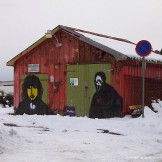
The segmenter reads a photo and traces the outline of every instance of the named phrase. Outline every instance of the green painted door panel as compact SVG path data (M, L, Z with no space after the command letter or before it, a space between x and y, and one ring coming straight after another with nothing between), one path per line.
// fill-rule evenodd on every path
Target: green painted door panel
M74 106L76 111L76 115L83 116L84 114L84 103L85 105L84 98L84 89L83 85L84 79L84 66L78 66L72 65L68 65L67 70L68 71L67 76L67 105L70 106ZM78 84L72 85L72 80L76 80L77 81L78 79Z
M67 65L67 106L74 106L76 110L76 115L79 116L88 116L92 98L95 91L94 78L96 73L100 71L104 71L106 76L106 82L110 84L111 76L111 65L109 64L91 64L87 65Z

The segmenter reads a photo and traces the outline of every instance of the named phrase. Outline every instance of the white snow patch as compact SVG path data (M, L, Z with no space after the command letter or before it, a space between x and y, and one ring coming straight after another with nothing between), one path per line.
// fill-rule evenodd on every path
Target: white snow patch
M155 104L159 111L155 114L149 107L145 107L145 117L133 118L128 115L123 118L101 119L90 119L86 117L73 117L54 115L45 116L33 115L10 115L7 113L13 113L13 108L0 108L0 158L2 162L6 162L10 161L15 162L42 162L46 161L51 162L92 162L105 162L109 161L114 162L119 161L123 162L144 161L162 161L162 119L161 102ZM115 135L107 133L102 133L100 129L104 129L114 133L118 133L123 135Z
M142 59L142 57L138 55L137 54L135 50L136 45L120 41L115 40L108 38L103 37L90 34L81 32L77 32L85 36L86 37L91 39L99 43L101 43L101 44L113 49L125 55L126 55L131 58ZM148 56L144 58L149 61L155 61L159 62L160 60L162 63L162 55L156 54L154 52L150 52L152 53ZM135 44L139 42L134 42Z

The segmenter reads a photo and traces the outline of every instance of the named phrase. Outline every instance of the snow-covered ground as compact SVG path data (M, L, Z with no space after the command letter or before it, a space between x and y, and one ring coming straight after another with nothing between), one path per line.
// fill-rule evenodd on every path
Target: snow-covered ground
M53 116L24 115L20 116L9 115L8 113L13 113L13 108L3 108L0 105L0 161L3 162L132 162L136 161L145 162L158 162L162 161L162 107L161 103L154 103L154 107L159 111L155 113L145 106L145 117L133 118L130 116L126 116L123 118L101 119L90 119L86 117L72 117L55 115ZM109 131L117 134L104 133L99 129L109 130Z
M4 86L0 85L0 91L4 91L6 93L13 93L13 91L14 87L12 86Z

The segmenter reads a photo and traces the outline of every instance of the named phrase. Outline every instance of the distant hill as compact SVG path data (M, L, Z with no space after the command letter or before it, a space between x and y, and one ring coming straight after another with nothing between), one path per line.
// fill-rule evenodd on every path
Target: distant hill
M14 81L0 81L0 86L13 86Z

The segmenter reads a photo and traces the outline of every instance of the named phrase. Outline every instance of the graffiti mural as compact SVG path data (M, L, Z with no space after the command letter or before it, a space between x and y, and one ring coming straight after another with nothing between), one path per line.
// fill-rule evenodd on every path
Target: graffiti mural
M95 94L94 94L92 99L91 104L89 115L90 118L106 118L117 117L121 117L122 115L122 99L121 97L114 88L110 85L106 83L106 77L104 72L97 72L95 76L94 82L96 90Z
M19 115L28 114L30 115L35 114L42 115L46 114L47 115L52 114L52 113L47 104L42 101L43 88L39 78L37 76L33 75L28 75L25 79L23 84L22 85L22 102L20 102L16 112L16 114L21 114Z

